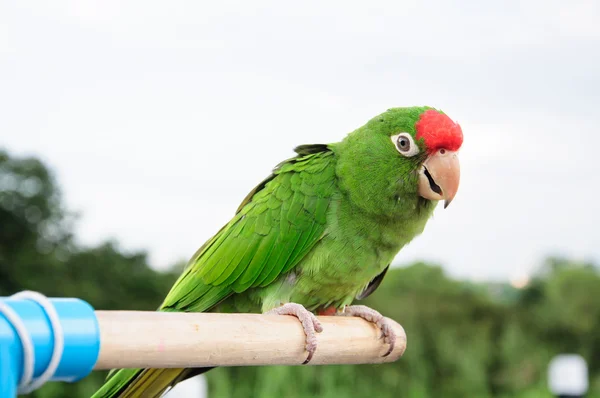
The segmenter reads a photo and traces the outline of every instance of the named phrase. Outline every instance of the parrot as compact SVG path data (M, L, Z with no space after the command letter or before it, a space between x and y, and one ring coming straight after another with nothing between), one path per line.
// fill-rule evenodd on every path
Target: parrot
M393 260L402 248L423 232L438 203L444 200L444 209L452 202L458 190L460 178L459 151L463 142L462 127L441 110L430 106L393 107L371 119L336 143L300 145L294 149L295 155L277 165L272 173L247 194L230 220L193 255L157 310L168 312L238 312L294 316L300 321L306 337L307 364L317 349L317 335L323 328L316 315L351 316L362 318L378 327L384 344L390 345L385 355L392 353L396 337L390 322L377 311L363 305L353 305L353 301L364 299L375 291L381 283ZM113 369L104 383L91 398L128 397L159 397L183 380L213 369L209 367L190 369Z

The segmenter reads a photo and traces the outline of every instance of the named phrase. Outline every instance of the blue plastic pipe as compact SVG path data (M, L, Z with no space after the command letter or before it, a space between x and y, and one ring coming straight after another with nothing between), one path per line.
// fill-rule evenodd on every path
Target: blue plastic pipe
M79 299L69 298L54 298L49 300L55 307L63 329L64 339L64 348L62 358L51 380L58 381L75 382L87 376L92 370L98 358L100 347L99 327L93 308L86 302ZM4 297L0 297L0 301L11 307L23 322L32 340L34 351L34 379L42 374L49 364L54 347L54 337L50 322L43 308L34 301ZM23 346L12 324L0 313L0 398L17 397L17 386L21 378L23 369Z

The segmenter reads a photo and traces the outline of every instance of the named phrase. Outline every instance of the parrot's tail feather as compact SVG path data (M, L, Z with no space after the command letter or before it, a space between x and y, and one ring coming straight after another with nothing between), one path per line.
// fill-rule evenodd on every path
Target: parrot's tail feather
M111 372L107 381L91 398L159 398L167 391L178 383L191 377L204 373L213 368L195 368L191 369L175 368L168 369L121 369L115 372Z

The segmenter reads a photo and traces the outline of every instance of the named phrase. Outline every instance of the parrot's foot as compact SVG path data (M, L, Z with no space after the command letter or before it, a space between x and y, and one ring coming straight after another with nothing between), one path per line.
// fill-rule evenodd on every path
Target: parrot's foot
M306 344L305 348L308 353L308 358L302 363L305 364L309 363L312 358L317 347L316 331L318 333L322 332L323 328L321 324L315 315L309 311L305 309L302 305L294 303L288 303L266 312L265 315L291 315L296 317L301 323L306 336Z
M392 325L385 317L375 310L363 305L354 305L345 307L341 315L359 317L375 324L381 330L381 334L380 338L383 338L385 343L390 344L389 350L382 356L386 357L392 352L395 346L396 339L396 335L392 327Z

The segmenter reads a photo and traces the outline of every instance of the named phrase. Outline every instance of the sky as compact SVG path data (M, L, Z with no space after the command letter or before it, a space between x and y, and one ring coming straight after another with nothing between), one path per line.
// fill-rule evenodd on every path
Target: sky
M546 255L553 254L600 262L599 212L596 206L600 183L597 151L600 147L600 4L599 0L478 2L474 1L327 1L284 2L274 1L168 2L156 1L75 1L53 2L0 2L0 145L16 156L40 156L54 171L69 208L82 214L75 229L81 243L92 245L114 237L124 250L148 250L152 266L163 269L191 256L200 245L228 221L244 196L299 144L335 142L390 107L428 105L440 108L461 124L465 138L461 153L461 187L451 206L438 208L423 234L398 254L398 265L422 259L441 264L450 276L476 281L518 279L533 271Z

